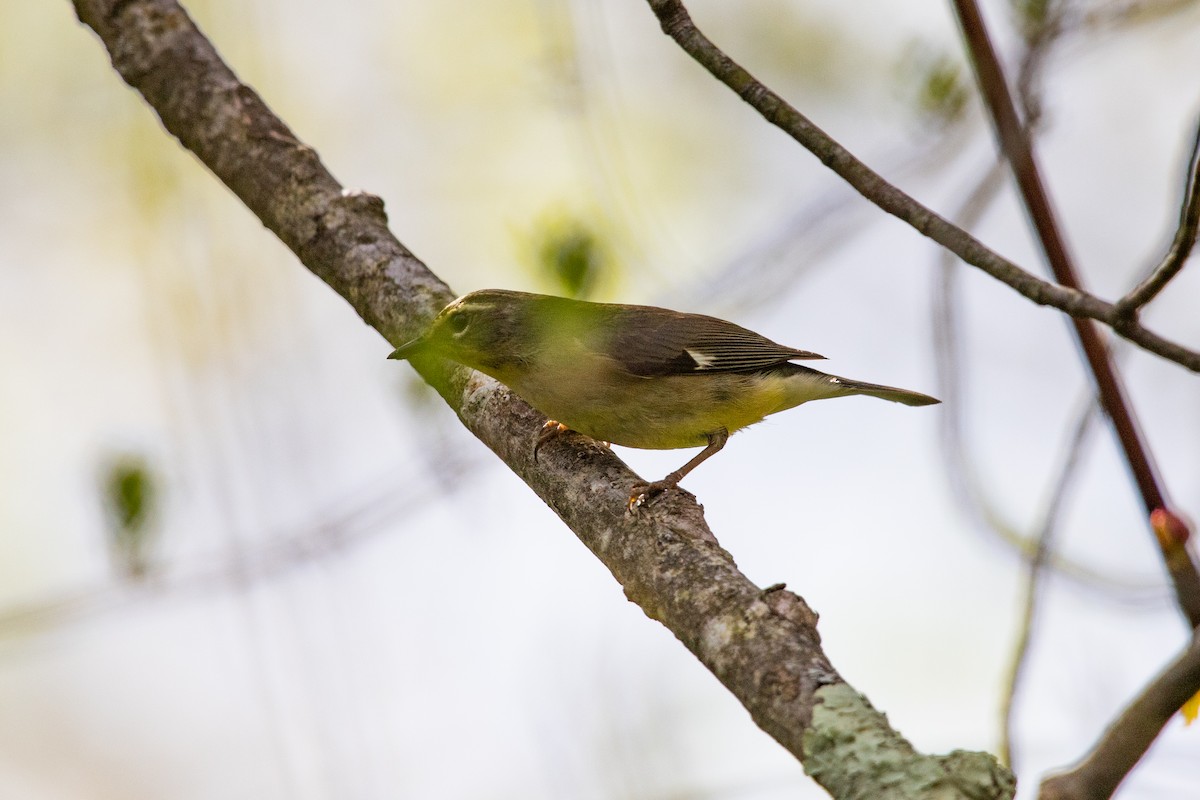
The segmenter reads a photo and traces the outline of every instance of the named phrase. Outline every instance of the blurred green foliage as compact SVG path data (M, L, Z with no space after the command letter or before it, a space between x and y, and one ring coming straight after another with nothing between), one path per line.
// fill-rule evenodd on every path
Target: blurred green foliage
M923 118L941 125L950 125L961 121L971 96L970 86L965 77L964 65L960 58L941 51L932 50L928 45L918 43L910 46L904 56L900 73L903 83L902 92L913 99L916 109Z
M128 576L138 578L145 574L148 567L149 547L152 539L150 522L157 494L156 479L146 463L140 456L127 454L119 457L106 467L102 479L102 490L104 502L109 518L110 541L115 557Z
M1044 28L1048 21L1054 18L1057 12L1058 0L1010 0L1011 8L1016 21L1016 26L1027 41L1036 38Z
M540 280L551 285L555 293L581 300L593 294L598 283L607 276L611 266L603 240L592 225L576 217L561 217L539 223L534 232L534 266Z

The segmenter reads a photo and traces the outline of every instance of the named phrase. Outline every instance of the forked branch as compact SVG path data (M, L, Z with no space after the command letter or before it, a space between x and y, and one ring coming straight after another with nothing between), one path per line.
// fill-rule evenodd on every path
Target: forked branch
M1001 281L1036 304L1054 307L1074 317L1090 318L1114 328L1123 337L1144 349L1195 372L1200 372L1200 352L1163 338L1135 321L1120 325L1115 305L1093 295L1039 278L998 254L879 175L724 53L700 32L680 0L647 0L663 29L690 56L770 122L796 140L868 200L956 254L959 258Z
M988 110L992 116L1001 148L1009 162L1029 217L1050 267L1060 284L1082 292L1082 285L1039 170L1026 128L1022 125L998 57L975 0L953 0ZM1170 508L1167 497L1117 371L1113 365L1108 346L1092 321L1076 317L1071 320L1095 383L1101 405L1110 419L1145 507L1147 522L1156 514L1172 516L1175 529L1188 527ZM1174 587L1177 603L1192 627L1200 626L1200 573L1187 547L1187 534L1178 541L1156 537Z

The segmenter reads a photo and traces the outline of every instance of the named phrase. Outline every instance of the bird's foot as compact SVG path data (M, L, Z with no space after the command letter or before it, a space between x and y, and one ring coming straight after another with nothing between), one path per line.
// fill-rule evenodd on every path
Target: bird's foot
M533 449L533 460L537 462L538 452L543 445L552 438L570 430L567 426L552 419L548 419L543 426L536 437Z
M678 479L673 480L669 477L662 480L651 482L638 482L633 485L627 505L627 512L636 513L639 508L650 504L654 498L670 489L675 488L678 483Z

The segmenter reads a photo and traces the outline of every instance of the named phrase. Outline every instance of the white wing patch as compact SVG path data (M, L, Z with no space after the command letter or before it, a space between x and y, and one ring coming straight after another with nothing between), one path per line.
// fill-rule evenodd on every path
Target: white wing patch
M687 354L696 364L699 369L706 369L711 367L718 361L717 357L699 350L685 349Z

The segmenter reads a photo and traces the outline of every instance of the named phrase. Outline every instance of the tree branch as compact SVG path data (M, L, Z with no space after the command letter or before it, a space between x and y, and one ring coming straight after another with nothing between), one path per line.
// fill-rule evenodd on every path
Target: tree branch
M1195 246L1200 222L1200 123L1198 123L1189 157L1179 224L1171 245L1163 259L1143 281L1115 304L1115 310L1122 320L1135 320L1138 310L1153 300L1182 269Z
M1081 763L1069 772L1050 777L1042 783L1038 800L1106 800L1147 751L1162 729L1188 700L1200 691L1200 628L1194 634L1189 647L1181 654L1135 698L1106 731L1093 749Z
M975 0L953 0L984 98L993 118L1001 148L1010 164L1030 218L1049 264L1059 284L1081 291L1082 285L1063 236L1039 170L1029 137L1021 123L999 60L986 29ZM1072 319L1076 334L1095 381L1101 404L1111 421L1142 498L1148 518L1155 513L1171 513L1152 459L1127 400L1127 394L1112 363L1107 346L1093 322L1076 317ZM1175 588L1177 603L1192 628L1200 625L1200 573L1186 547L1186 536L1180 545L1158 537L1163 557Z
M940 758L918 754L834 669L821 650L815 615L799 596L780 588L762 591L749 581L715 540L694 500L675 491L635 516L623 511L636 476L607 449L569 436L553 442L533 462L531 444L543 418L498 383L445 362L418 361L413 365L443 396L464 424L524 480L605 564L633 602L672 631L748 709L755 722L805 764L806 770L838 797L905 798L1011 798L1014 779L988 755L957 752ZM144 96L166 127L250 208L307 266L347 300L362 317L395 346L412 337L452 296L448 288L388 232L382 201L368 194L344 191L319 160L224 63L174 0L73 0L79 18L100 36L121 76Z
M1072 316L1096 320L1112 327L1123 337L1146 350L1195 372L1200 372L1200 352L1189 349L1153 333L1136 321L1120 325L1114 305L1090 294L1043 280L1002 257L880 176L720 50L697 29L679 0L647 0L663 29L689 55L769 121L797 141L868 200L956 254L959 258L993 276L1036 304L1054 307Z

